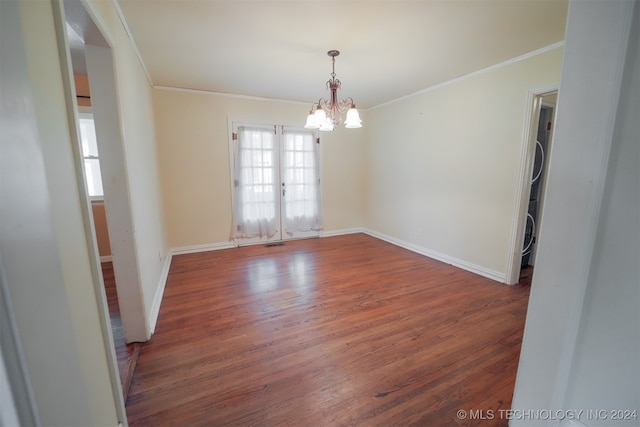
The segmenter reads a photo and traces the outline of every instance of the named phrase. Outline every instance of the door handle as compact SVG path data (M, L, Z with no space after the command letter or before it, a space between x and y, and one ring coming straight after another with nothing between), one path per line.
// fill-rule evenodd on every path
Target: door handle
M283 189L282 187L282 196L284 197L286 193L285 184L283 181L282 185Z

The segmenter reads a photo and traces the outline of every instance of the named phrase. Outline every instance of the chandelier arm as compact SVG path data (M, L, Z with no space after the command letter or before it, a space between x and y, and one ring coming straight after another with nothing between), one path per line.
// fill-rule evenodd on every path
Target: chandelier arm
M329 110L330 108L330 100L322 98L318 101L317 105L321 108L325 110Z
M331 90L331 88L335 87L337 89L341 89L341 81L338 79L334 77L334 78L328 80L326 83L327 88Z
M348 111L351 107L355 105L352 98L348 97L339 101L337 104L337 110L341 113Z

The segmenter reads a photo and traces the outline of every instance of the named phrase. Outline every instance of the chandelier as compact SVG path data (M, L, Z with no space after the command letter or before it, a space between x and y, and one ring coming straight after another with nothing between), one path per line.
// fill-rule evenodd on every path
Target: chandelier
M326 53L332 58L332 69L331 78L326 84L331 94L330 99L321 98L318 102L313 104L305 125L304 127L310 129L318 129L321 131L333 131L337 125L342 124L342 119L341 115L346 112L346 118L344 122L346 128L358 128L362 127L362 122L360 118L353 99L349 97L339 101L337 96L337 92L341 85L340 79L336 79L335 68L335 58L340 52L336 50L331 50Z

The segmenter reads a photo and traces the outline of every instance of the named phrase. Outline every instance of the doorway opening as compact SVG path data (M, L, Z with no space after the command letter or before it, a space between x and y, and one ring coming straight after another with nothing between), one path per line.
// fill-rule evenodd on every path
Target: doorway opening
M121 344L145 341L150 337L150 331L141 297L139 275L132 231L132 222L121 122L118 104L114 60L111 49L112 43L86 3L70 0L53 2L56 17L55 21L65 89L70 133L73 139L79 142L72 147L76 164L77 182L87 201L82 207L87 245L92 255L89 260L94 280L95 292L111 379L111 384L120 419L126 424L124 401L126 389L126 377L120 369L121 361L115 356ZM82 105L90 107L95 127L95 147L86 154L82 149L80 110ZM112 252L110 261L100 256L95 220L104 220L101 225L108 229L107 241ZM102 181L103 198L98 203L92 199L90 179ZM99 172L92 174L88 165L96 161L99 153ZM114 301L117 303L117 318L113 314ZM96 209L102 213L101 219L95 214ZM101 265L101 261L107 261L109 265Z
M553 130L555 122L555 109L557 101L557 89L535 93L531 93L530 119L528 125L527 137L521 169L521 190L515 242L510 268L507 276L509 284L531 284L535 264L537 245L537 238L540 228L540 221L543 211L549 155L553 138Z
M84 60L84 54L74 48L72 62L74 69L74 79L76 86L79 114L78 113L81 147L83 157L84 175L86 187L90 201L93 220L93 229L97 245L107 303L108 311L123 395L126 400L140 350L140 343L136 342L127 344L122 321L115 278L110 239L106 215L106 209L104 201L104 194L101 176L100 160L88 82L86 74L86 68L78 63ZM70 39L74 38L72 29L68 29Z
M544 188L547 162L553 124L553 119L555 108L555 102L552 96L542 97L542 104L540 109L535 146L535 151L527 215L523 248L521 267L533 266L535 263L537 230L541 211L544 200Z
M322 228L321 209L321 189L319 151L319 139L316 131L284 126L267 126L232 124L231 155L233 218L233 237L238 245L247 245L260 243L273 244L284 240L317 237Z

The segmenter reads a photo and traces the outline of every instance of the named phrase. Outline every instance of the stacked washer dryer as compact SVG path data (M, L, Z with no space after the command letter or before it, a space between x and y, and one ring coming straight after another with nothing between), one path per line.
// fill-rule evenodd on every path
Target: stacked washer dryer
M547 148L549 143L553 110L553 107L542 106L540 112L534 162L533 168L529 201L522 255L521 267L525 267L534 263L537 226L540 211L541 200L543 193L543 181L545 173Z

